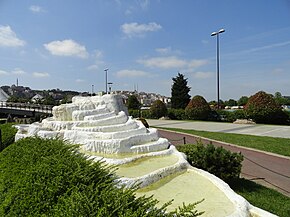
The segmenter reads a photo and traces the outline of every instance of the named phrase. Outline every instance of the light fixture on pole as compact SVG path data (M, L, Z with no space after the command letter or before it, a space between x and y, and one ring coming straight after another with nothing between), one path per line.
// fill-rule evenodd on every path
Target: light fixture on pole
M103 70L106 72L105 75L105 79L106 81L105 80L106 92L104 93L108 94L107 86L108 84L108 70L110 69L107 68Z
M220 106L220 95L219 74L220 74L219 71L219 34L225 32L225 30L223 29L218 30L220 31L214 32L210 35L212 36L216 36L217 38L217 107L219 110Z
M91 96L93 96L94 90L94 85L92 85L92 89Z
M109 94L111 94L112 86L113 83L112 82L108 82L109 88Z

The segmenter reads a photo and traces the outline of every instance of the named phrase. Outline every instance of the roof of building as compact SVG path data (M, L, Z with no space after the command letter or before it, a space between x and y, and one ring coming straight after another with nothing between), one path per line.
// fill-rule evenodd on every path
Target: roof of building
M5 101L6 102L8 100L9 96L1 87L0 90L0 101Z

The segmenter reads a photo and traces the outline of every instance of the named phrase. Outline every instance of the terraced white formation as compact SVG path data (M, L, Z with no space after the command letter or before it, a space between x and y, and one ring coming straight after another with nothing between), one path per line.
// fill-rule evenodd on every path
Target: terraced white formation
M187 162L184 155L176 150L174 146L169 143L167 139L160 138L156 129L151 128L149 129L145 128L141 122L133 119L127 115L127 110L122 101L121 96L111 95L103 95L105 96L82 97L74 97L72 103L58 106L53 108L53 117L45 119L40 123L34 123L30 125L23 125L19 127L15 140L30 136L37 136L45 138L59 138L70 142L74 144L81 144L81 151L87 154L89 158L95 161L102 160L109 164L113 164L120 168L116 172L119 177L120 185L132 186L138 183L140 188L136 195L154 194L156 198L162 202L166 202L171 199L175 199L170 209L174 209L179 206L184 202L189 203L195 202L204 198L205 200L197 209L206 213L202 216L235 216L239 217L256 216L274 216L272 214L252 206L243 198L230 189L228 185L218 178L204 171L191 167Z

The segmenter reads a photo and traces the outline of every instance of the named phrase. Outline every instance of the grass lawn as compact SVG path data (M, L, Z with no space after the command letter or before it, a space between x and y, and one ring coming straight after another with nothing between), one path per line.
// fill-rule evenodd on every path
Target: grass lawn
M234 191L242 196L253 205L282 217L290 217L290 198L272 189L263 186L252 181L241 178L229 184ZM238 145L252 148L270 152L286 156L290 156L290 139L278 138L266 137L247 135L225 133L211 132L191 130L177 129L171 128L160 128L180 132L182 132L195 135L217 140L226 142Z
M286 156L290 156L290 139L284 138L278 138L262 136L258 136L238 134L227 133L213 132L202 131L192 130L181 129L171 128L159 128L161 129L165 129L180 132L191 134L216 140L225 142L233 144L240 146L252 148L277 154Z
M244 179L240 179L236 181L231 183L230 184L231 188L237 193L242 196L249 202L253 205L260 208L268 211L277 215L281 217L289 217L290 215L290 198L274 190L255 183L255 182Z

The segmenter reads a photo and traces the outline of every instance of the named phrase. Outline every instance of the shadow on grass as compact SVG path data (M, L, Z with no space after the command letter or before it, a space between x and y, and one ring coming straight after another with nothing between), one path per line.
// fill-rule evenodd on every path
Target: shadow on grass
M243 178L239 178L241 179L232 180L229 184L232 189L237 193L244 197L247 200L253 205L260 208L282 217L289 217L290 215L290 198L272 189L263 186L252 181L247 180Z

